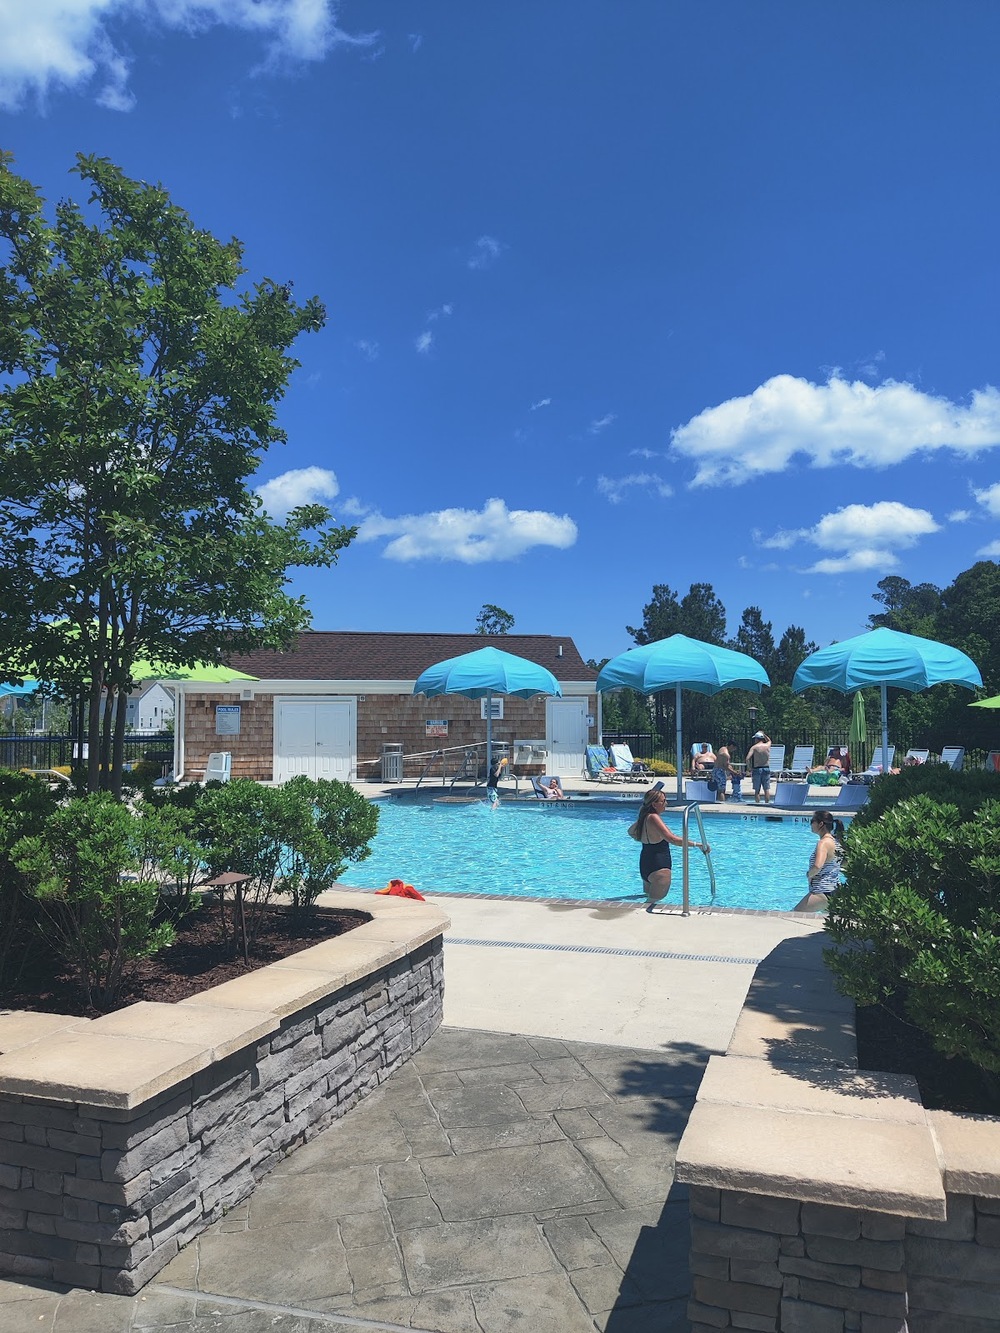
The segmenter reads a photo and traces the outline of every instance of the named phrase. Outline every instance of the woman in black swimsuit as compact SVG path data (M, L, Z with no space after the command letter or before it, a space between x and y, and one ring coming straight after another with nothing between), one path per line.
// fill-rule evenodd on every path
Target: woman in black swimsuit
M662 901L670 890L672 874L670 845L685 846L685 840L672 832L660 817L666 804L666 797L661 787L655 787L646 792L638 818L629 831L642 845L639 868L648 905ZM687 844L707 854L710 850L709 845L693 842L688 839Z

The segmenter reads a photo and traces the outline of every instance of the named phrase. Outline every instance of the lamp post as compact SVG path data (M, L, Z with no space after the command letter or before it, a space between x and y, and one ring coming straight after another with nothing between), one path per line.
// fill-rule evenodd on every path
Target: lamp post
M744 748L746 753L750 747L749 743L756 729L756 722L758 709L756 705L752 704L748 706L749 730L747 736L747 743Z

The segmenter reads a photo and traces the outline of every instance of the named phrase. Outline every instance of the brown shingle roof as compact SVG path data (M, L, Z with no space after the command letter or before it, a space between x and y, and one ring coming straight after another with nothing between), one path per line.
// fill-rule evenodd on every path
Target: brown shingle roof
M559 680L590 681L597 675L583 660L572 639L567 636L527 635L484 636L473 634L438 634L348 631L311 631L301 635L296 645L283 653L260 651L228 658L228 665L263 679L305 680L415 680L429 665L491 645L549 668Z

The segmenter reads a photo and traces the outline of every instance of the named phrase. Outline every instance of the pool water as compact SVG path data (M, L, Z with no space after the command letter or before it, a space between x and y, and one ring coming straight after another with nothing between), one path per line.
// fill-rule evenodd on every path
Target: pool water
M428 893L480 893L513 896L609 900L642 897L638 872L639 846L625 831L635 818L639 803L624 802L618 807L586 807L570 803L501 803L495 810L486 803L464 804L410 803L394 800L380 802L379 828L369 859L349 866L339 882L356 887L382 887L395 876ZM805 872L815 841L807 816L773 821L756 814L705 819L706 835L711 846L716 880L715 906L791 910L806 892ZM701 852L690 852L690 901L695 907L712 903L708 870ZM672 902L681 900L681 855L675 847ZM667 811L666 822L673 832L681 834L681 814ZM697 824L691 820L691 835L697 840Z

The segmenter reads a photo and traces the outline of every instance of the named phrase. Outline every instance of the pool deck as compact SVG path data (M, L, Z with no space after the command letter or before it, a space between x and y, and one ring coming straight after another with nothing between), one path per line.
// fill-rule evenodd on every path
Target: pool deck
M442 895L437 901L452 918L445 939L445 1022L424 1049L364 1104L274 1169L251 1198L182 1251L138 1297L110 1296L28 1281L0 1280L0 1325L6 1333L53 1329L58 1333L119 1333L168 1328L179 1333L342 1333L408 1329L425 1333L685 1333L688 1286L686 1192L673 1181L673 1158L708 1057L726 1048L757 962L781 940L819 931L817 918L785 913L719 911L646 913L639 905ZM748 812L719 805L709 817Z

